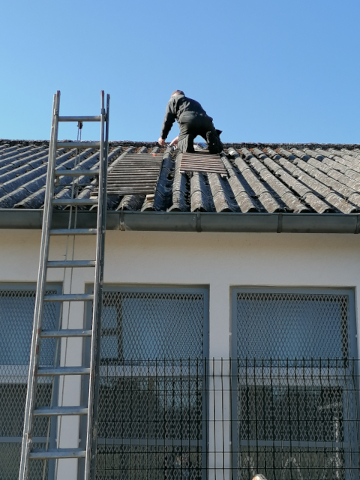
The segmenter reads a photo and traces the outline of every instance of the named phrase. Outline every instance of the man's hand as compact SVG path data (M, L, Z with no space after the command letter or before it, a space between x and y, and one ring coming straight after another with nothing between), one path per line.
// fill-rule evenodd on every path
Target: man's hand
M165 144L165 140L164 139L160 137L158 140L159 145L164 146Z
M177 146L179 138L179 136L176 137L171 141L170 146Z

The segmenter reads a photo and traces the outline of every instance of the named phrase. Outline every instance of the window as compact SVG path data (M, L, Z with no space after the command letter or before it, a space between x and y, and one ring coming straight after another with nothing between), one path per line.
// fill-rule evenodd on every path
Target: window
M268 480L280 479L337 479L358 478L358 424L357 420L358 402L358 391L355 356L354 306L353 291L335 290L313 291L237 289L233 292L233 350L235 359L233 371L237 386L233 398L233 424L234 468L238 471L238 479L249 479L257 473L263 473Z
M0 480L13 480L18 478L19 467L27 383L29 356L32 332L35 295L35 286L23 285L4 286L0 285L0 437ZM42 461L31 461L30 466L30 479L48 479L53 473L53 462L48 464ZM47 419L37 418L34 425L34 441L38 448L45 447L48 428ZM38 399L42 406L50 405L52 393L52 386L50 378L44 377L38 383ZM47 339L43 341L40 362L42 366L52 366L54 361L55 344L53 339ZM56 305L49 303L45 305L44 326L48 328L57 328L59 312ZM56 432L52 424L50 442ZM49 293L56 293L58 289L54 287Z
M205 459L203 358L207 350L207 293L206 289L166 288L112 288L104 292L102 320L98 442L96 479L117 478L142 480L173 478L181 480L186 477L194 480L200 478Z

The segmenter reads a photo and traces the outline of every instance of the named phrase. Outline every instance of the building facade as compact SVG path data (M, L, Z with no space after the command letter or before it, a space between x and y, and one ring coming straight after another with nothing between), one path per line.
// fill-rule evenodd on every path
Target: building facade
M165 465L168 477L187 476L187 461L192 465L191 476L196 479L205 470L207 474L230 478L241 468L240 479L260 471L272 478L306 478L313 467L345 479L343 470L358 468L352 464L358 448L356 413L358 388L353 379L358 346L357 336L358 276L358 239L356 235L176 233L164 232L107 232L102 348L99 450L99 478L163 478ZM3 383L2 408L2 460L3 478L16 478L10 464L18 454L22 431L21 414L25 399L28 354L40 235L40 231L2 230L1 235L1 288ZM64 405L74 405L81 401L81 378L74 377L64 385L60 383L57 388ZM77 339L70 340L62 349L62 365L80 365L86 353ZM55 435L71 437L76 447L82 430L78 419L64 417ZM58 478L79 478L77 460L62 460L58 467ZM69 315L69 327L83 327L83 312L78 307ZM85 290L93 280L85 269L72 280ZM76 245L86 257L89 241L77 238ZM55 275L50 279L55 289L62 285L64 277ZM58 243L53 256L62 258L64 246ZM54 308L44 317L50 323L55 321L56 312ZM54 344L45 349L52 361ZM44 402L50 401L44 384ZM311 459L313 450L318 460Z
M96 479L251 479L257 472L269 479L359 479L359 447L358 324L360 251L357 214L311 215L282 213L266 214L244 214L187 212L143 212L119 211L109 218L106 236L96 473ZM19 464L29 353L41 231L40 212L3 209L0 213L0 395L0 479L16 480ZM54 445L79 447L84 444L84 417L64 417L58 422L39 419L35 425L34 440L42 449ZM61 377L53 383L45 376L38 388L40 406L52 405L55 396L61 405L83 405L87 380L74 375L64 381ZM58 344L52 339L45 339L42 348L41 364L51 366L56 362L65 366L87 365L89 350L86 341L70 338ZM32 461L32 479L78 480L83 476L83 460L68 459L56 462ZM44 317L46 328L83 328L89 325L90 312L79 302L64 312L50 302ZM84 268L72 271L52 270L48 279L48 291L90 291L93 283L92 271ZM89 259L94 249L94 238L78 237L72 245L60 237L52 240L50 256L54 260L63 260L66 251L74 251L78 259Z

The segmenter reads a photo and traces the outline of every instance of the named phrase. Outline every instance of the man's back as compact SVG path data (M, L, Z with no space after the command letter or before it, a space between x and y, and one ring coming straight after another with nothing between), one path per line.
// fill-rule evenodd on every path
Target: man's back
M191 112L198 113L206 115L206 113L199 102L190 98L185 96L179 95L171 99L169 103L173 101L174 103L174 113L176 114L176 118L179 119L182 113L187 112Z

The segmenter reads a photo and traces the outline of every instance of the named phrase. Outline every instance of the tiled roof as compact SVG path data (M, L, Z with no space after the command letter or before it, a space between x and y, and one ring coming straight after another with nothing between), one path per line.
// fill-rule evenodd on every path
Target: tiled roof
M245 213L252 212L269 213L280 212L325 214L330 213L354 213L360 211L360 145L286 144L225 144L221 159L227 173L193 171L187 166L185 170L181 165L182 156L169 148L161 148L154 143L136 142L111 142L109 150L109 172L119 167L119 163L130 154L132 159L143 158L145 153L163 157L160 174L153 194L117 194L113 184L108 196L108 210L115 210L175 212L232 212ZM18 141L0 140L0 209L42 209L44 197L49 143L45 141ZM57 165L71 170L77 158L80 168L89 169L96 168L100 153L94 149L88 149L77 155L76 149L59 149L57 159ZM77 186L80 197L87 198L96 194L96 179L88 176L79 177ZM54 189L58 198L65 198L71 196L72 178L64 175ZM196 155L205 156L204 145L199 144ZM189 166L189 157L185 162Z

